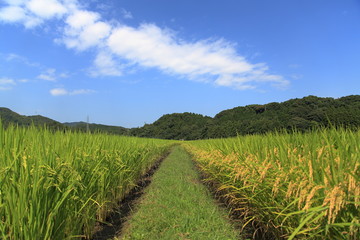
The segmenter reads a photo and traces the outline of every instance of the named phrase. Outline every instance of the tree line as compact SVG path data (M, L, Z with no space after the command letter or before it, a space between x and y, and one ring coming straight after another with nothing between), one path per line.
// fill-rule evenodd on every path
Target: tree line
M324 98L313 96L309 96L299 99L291 99L282 103L274 102L262 105L256 104L225 110L212 117L189 112L168 114L164 115L152 124L145 124L144 126L136 128L127 128L97 124L87 124L83 122L69 123L61 123L42 116L22 116L6 108L0 108L0 117L5 127L11 123L23 126L28 126L33 124L37 126L45 126L51 129L63 130L80 131L100 132L112 134L154 138L184 140L189 140L213 138L223 138L251 134L262 134L271 131L293 131L294 129L305 132L318 127L327 127L331 126L357 129L360 125L360 95L352 95L336 99L328 97Z
M135 136L146 137L151 137L167 139L181 139L188 140L212 138L223 138L251 134L262 134L271 131L292 131L295 129L298 131L308 131L314 128L319 127L340 126L348 128L358 128L360 125L360 95L352 95L336 99L332 98L324 98L313 96L309 96L299 99L293 99L280 103L274 102L262 105L255 104L242 107L238 107L220 112L212 118L193 113L178 113L165 115L152 124L148 124L139 128L131 129L130 133Z

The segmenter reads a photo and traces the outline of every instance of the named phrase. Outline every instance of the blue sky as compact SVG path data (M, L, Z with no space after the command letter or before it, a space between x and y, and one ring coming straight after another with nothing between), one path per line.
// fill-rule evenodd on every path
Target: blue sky
M276 102L312 95L337 98L343 96L360 93L360 1L350 0L276 0L269 1L251 0L181 0L105 0L101 1L63 0L2 0L0 4L0 106L9 108L21 114L28 115L40 114L62 122L85 121L88 115L91 122L128 127L136 127L154 121L164 114L178 112L192 112L213 116L220 111L238 106Z

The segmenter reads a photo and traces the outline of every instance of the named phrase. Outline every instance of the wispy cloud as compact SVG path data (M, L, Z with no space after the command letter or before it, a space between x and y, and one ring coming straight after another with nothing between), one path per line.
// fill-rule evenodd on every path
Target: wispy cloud
M123 69L124 67L114 60L112 53L107 51L99 51L94 61L94 65L90 70L89 72L91 76L95 77L100 76L119 76L123 75Z
M293 79L298 80L303 78L303 75L301 74L292 74L290 77Z
M75 95L90 94L95 92L94 90L86 89L82 89L74 90L70 91L63 88L55 88L50 90L50 94L53 96L60 96L71 95Z
M40 72L40 73L36 78L41 80L50 81L56 81L60 78L68 78L69 74L65 72L60 73L59 74L55 68L50 68L36 62L33 62L26 58L26 57L18 55L13 53L7 54L0 53L0 58L4 59L9 62L11 61L23 64L27 66L37 68ZM17 80L23 82L27 82L30 80L26 79L21 79L23 80Z
M63 78L68 78L69 74L65 72L60 72L60 73L54 68L50 68L36 62L34 62L30 60L23 56L13 53L8 54L0 53L0 58L3 59L8 62L12 62L19 63L26 66L32 67L40 71L40 74L35 78L42 80L55 82ZM15 81L23 83L28 82L32 82L28 79L19 79Z
M28 79L22 78L24 79L16 79L4 77L2 78L0 78L0 90L9 90L14 89L12 88L20 83L21 84L22 84L30 82L30 80Z
M128 19L133 19L133 16L131 12L126 10L127 9L122 8L121 11L121 12L123 16L123 18Z
M48 68L39 75L38 74L37 78L42 80L55 82L60 78L67 78L69 77L68 74L64 73L56 73L56 69L52 68Z
M12 61L19 62L28 66L33 67L40 68L42 67L41 64L35 62L29 61L26 57L18 55L19 54L12 53L8 53L10 54L0 54L5 60L9 62Z
M12 89L13 86L17 84L16 83L14 79L6 78L0 78L0 90L5 91L3 90L8 90Z
M38 79L49 81L56 81L56 77L55 74L56 70L54 69L49 69L47 70L43 73L37 76Z
M112 9L111 5L102 3L98 3L97 5L96 3L96 8L99 10L103 11L107 12L105 11L110 11Z
M31 81L28 79L21 79L17 81L21 83L27 83Z
M76 0L37 0L23 1L17 0L0 10L0 21L14 23L22 23L26 27L33 27L44 23L49 19L61 19L63 24L63 34L55 42L63 44L68 48L83 51L92 48L96 48L98 52L91 71L93 76L119 76L126 72L125 66L138 66L146 68L156 68L167 74L174 75L196 81L201 81L220 86L229 87L242 90L249 89L254 89L265 83L275 87L285 88L290 82L280 75L271 74L268 65L264 63L253 63L238 53L236 49L236 45L223 39L209 39L190 42L179 38L177 34L169 29L161 28L154 24L144 23L137 27L116 24L104 21L99 13L83 9ZM123 18L132 18L131 13L123 9Z
M50 94L54 96L58 96L67 95L68 93L69 92L65 89L63 88L55 88L50 90Z

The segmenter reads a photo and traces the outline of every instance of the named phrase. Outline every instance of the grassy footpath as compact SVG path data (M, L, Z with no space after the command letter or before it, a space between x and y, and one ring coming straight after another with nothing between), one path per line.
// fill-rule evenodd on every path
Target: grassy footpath
M146 239L150 240L155 239L209 239L216 240L239 239L237 233L227 219L227 213L216 205L206 187L202 185L189 155L184 149L179 146L174 148L173 152L164 161L157 172L154 174L152 182L146 190L137 210L132 216L119 239Z

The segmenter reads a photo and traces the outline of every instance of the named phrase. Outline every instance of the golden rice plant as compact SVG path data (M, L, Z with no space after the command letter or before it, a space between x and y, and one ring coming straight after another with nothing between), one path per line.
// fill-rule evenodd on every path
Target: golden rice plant
M264 229L268 229L278 238L295 239L360 239L360 131L352 131L344 129L323 129L307 133L270 133L266 135L261 135L222 139L193 141L186 144L186 148L193 154L196 161L202 170L208 174L209 180L220 183L220 190L227 189L227 195L233 203L238 203L246 219L260 223Z

